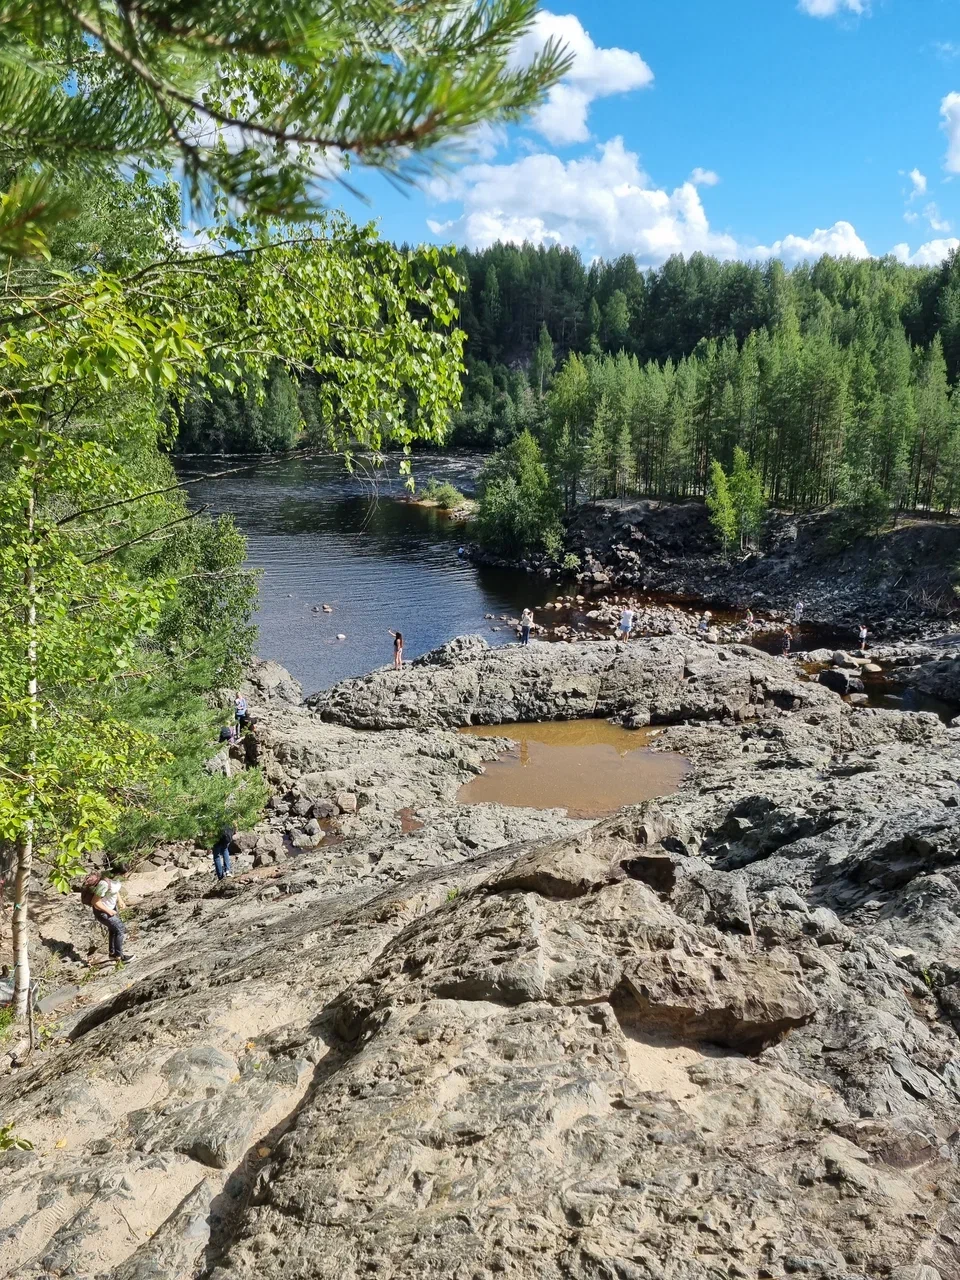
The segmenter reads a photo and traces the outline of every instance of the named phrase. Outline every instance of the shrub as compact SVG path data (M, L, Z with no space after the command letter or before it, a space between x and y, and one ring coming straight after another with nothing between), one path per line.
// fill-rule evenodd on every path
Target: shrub
M524 431L504 449L495 455L486 465L480 479L480 500L476 523L478 540L496 553L508 556L522 556L554 547L557 555L563 546L559 518L559 496L544 465L539 446L529 431Z
M441 509L450 510L463 505L466 500L464 495L450 482L439 481L435 477L431 477L418 495L420 499L435 502Z

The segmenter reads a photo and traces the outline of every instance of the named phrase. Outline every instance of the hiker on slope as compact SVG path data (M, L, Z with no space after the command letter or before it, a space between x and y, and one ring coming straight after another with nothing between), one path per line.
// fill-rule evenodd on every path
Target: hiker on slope
M94 917L108 932L110 960L128 962L136 958L124 950L125 927L120 915L121 905L125 906L122 897L122 881L112 879L106 874L93 873L87 877L81 890L81 902L91 907Z

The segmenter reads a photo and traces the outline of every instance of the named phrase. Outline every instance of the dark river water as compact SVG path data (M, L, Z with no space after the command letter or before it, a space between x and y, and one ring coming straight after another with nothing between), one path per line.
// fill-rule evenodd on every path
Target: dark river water
M394 458L388 472L372 472L358 462L356 475L348 474L339 458L269 461L243 473L189 486L190 500L213 514L230 513L248 540L248 567L261 570L258 653L281 663L311 692L393 661L390 629L403 632L406 658L413 658L462 633L480 632L493 644L515 640L498 615L516 616L525 605L536 606L557 595L557 585L523 574L476 567L457 555L464 530L439 511L395 500L406 493ZM484 459L468 455L416 458L414 471L420 481L436 475L470 491ZM177 469L183 477L242 464L242 460L180 459ZM332 614L312 611L326 603L333 607Z

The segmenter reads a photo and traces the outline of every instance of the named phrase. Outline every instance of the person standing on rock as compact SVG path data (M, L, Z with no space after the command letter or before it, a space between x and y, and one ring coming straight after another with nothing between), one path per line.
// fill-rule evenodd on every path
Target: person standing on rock
M397 631L388 630L388 634L394 637L394 665L395 669L400 670L403 664L403 637L401 632Z
M620 618L619 627L619 631L620 639L624 641L628 640L635 624L635 611L629 603L623 610Z
M865 624L861 624L859 628L859 647L861 651L865 652L867 648L868 629Z
M90 897L89 904L92 909L94 917L107 931L109 939L109 956L111 960L127 962L136 959L134 955L124 951L125 927L119 911L124 904L122 897L122 883L105 875L89 890ZM88 890L81 890L81 899Z
M520 642L522 646L528 646L529 642L531 629L533 625L534 619L533 613L531 609L525 608L522 613L520 620L521 639Z
M231 864L229 846L234 837L233 827L225 826L213 846L212 853L215 873L218 881L231 875Z
M781 650L784 658L789 658L792 646L792 636L789 627L785 627L783 633L781 640Z
M795 606L793 617L795 625L799 626L802 621L805 605L802 600L798 600Z
M235 699L235 716L238 735L242 735L246 726L248 717L248 711L246 699L239 693Z

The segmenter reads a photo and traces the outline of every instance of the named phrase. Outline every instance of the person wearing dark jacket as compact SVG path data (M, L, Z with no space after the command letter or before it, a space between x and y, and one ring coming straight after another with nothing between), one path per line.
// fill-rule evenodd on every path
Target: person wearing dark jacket
M235 833L233 828L225 825L213 847L212 851L215 873L218 881L231 875L231 866L229 846L233 839Z

